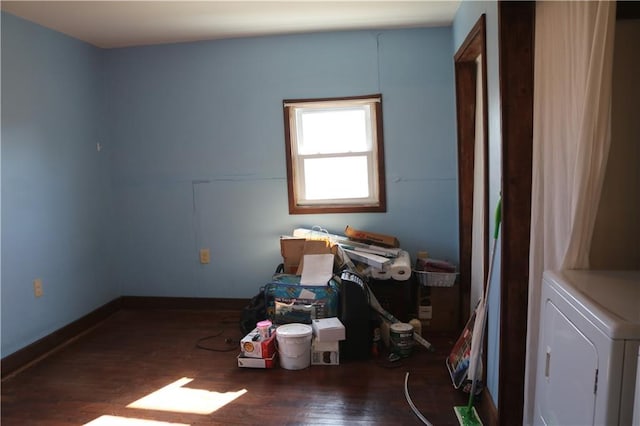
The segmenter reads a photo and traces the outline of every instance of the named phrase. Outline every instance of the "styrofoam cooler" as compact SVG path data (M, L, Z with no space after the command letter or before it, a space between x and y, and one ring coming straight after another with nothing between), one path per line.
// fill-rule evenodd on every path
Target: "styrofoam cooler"
M276 336L278 345L278 350L280 357L280 366L285 369L292 370L298 370L310 367L312 328L310 325L295 323L283 325L277 328Z

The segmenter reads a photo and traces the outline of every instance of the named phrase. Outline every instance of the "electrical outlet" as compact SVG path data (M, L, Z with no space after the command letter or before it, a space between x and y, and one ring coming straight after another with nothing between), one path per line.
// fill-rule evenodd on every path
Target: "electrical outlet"
M34 295L36 297L41 297L43 294L43 287L42 280L39 278L38 278L33 281L33 285Z
M210 249L208 248L202 248L199 253L200 257L200 263L203 264L209 264L210 262Z

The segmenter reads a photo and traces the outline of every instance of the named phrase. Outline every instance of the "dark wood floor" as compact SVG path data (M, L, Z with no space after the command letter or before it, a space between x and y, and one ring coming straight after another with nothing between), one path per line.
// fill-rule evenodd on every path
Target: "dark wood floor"
M465 405L467 397L452 387L444 360L455 338L425 336L437 347L435 354L419 348L408 358L390 365L381 358L362 361L346 361L338 366L312 366L303 370L294 371L278 368L270 370L237 368L239 334L238 313L228 312L161 310L121 310L89 332L41 361L2 381L1 420L3 426L18 425L154 425L177 424L200 425L282 425L421 424L404 398L405 373L409 372L409 391L414 403L424 416L435 425L458 425L453 409L454 405ZM195 347L199 338L219 334L204 344L226 352L208 351ZM129 405L148 395L147 408ZM231 401L214 409L220 397ZM136 418L153 422L134 422Z

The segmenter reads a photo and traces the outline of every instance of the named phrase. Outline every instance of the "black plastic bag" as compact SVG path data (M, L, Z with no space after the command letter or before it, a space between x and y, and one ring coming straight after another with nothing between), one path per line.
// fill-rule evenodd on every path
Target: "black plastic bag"
M260 288L259 293L252 297L248 305L243 308L240 321L240 328L244 336L245 335L252 331L256 326L257 322L261 321L266 319L266 312L265 293L264 288Z

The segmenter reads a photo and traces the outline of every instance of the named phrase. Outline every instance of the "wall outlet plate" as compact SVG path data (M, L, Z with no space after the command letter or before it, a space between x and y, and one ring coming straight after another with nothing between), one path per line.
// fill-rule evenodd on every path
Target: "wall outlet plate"
M209 264L210 262L210 249L208 248L202 248L199 253L200 259L200 263L203 264Z
M39 278L38 278L33 281L33 285L34 295L35 297L39 297L43 296L43 289L42 280Z

